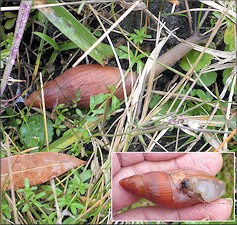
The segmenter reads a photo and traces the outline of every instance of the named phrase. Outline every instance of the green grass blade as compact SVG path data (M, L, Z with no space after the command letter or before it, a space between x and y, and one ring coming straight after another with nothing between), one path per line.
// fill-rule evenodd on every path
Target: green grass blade
M43 8L39 9L42 14L56 27L66 36L72 41L81 49L85 51L91 47L97 40L97 38L82 24L64 7L60 6L53 7ZM90 56L99 63L103 65L113 54L111 47L109 45L101 43L96 48L91 51ZM42 0L37 2L37 4L58 3L58 1L54 0Z
M49 145L49 151L52 152L59 152L66 149L68 147L74 143L78 140L78 136L74 134L74 135L71 133L68 134L63 136L55 141ZM43 151L47 151L46 147L41 150Z
M76 44L74 42L70 41L68 42L64 42L64 43L59 45L59 51L66 51L71 49L75 49L78 48Z
M59 50L59 48L57 44L52 38L45 34L39 32L35 32L33 33L41 38L53 47L55 51Z

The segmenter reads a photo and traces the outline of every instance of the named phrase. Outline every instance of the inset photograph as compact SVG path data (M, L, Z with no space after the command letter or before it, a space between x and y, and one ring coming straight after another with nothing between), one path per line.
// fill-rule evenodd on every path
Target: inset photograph
M190 221L234 221L233 205L235 177L234 172L234 154L230 153L181 153L112 153L112 211L113 221Z

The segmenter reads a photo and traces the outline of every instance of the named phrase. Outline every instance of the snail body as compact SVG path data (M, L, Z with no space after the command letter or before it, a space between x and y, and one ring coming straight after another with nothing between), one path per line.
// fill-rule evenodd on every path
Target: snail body
M168 173L156 171L143 174L139 175L135 175L127 178L125 178L119 181L120 185L128 191L139 197L144 198L158 205L162 206L166 208L181 208L193 205L202 202L210 202L215 200L221 197L225 194L225 183L219 180L215 177L201 171L195 170L175 170L177 171L166 172Z
M116 87L121 80L120 70L116 67L104 66L92 64L89 65L81 65L67 70L62 74L53 80L48 81L44 86L44 91L45 105L47 109L52 109L57 105L63 103L68 105L72 105L75 101L77 92L80 92L80 101L77 101L78 107L85 108L89 107L90 100L90 96L94 96L100 93L106 94L111 92L110 86ZM33 92L26 101L26 106L40 107L42 103L41 94L39 90ZM130 94L132 85L136 78L135 73L130 73L126 76L125 81L126 91L128 95ZM116 97L120 100L124 98L123 89L120 84L115 93Z
M57 105L62 103L70 105L75 102L77 92L80 91L81 100L77 102L78 107L85 108L89 108L90 96L94 96L100 93L106 94L111 92L109 87L113 86L117 86L121 79L120 70L116 67L104 66L93 64L88 65L81 65L67 70L62 74L53 80L47 82L44 86L45 105L47 109L53 108ZM158 58L157 61L170 67L171 67L191 50L192 46L185 43L180 43ZM40 91L34 91L25 102L26 106L40 107L42 103ZM125 83L127 95L131 93L132 85L136 79L135 73L129 73L125 79ZM205 43L208 38L198 34L196 34L186 39L186 43L193 43L198 44L202 42ZM157 76L166 70L167 68L159 64L156 64L155 71L155 76ZM120 85L115 93L115 94L121 101L124 97L122 85Z

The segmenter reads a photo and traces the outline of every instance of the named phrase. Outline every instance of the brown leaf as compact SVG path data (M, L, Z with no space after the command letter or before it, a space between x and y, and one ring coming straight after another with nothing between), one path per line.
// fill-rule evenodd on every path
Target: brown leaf
M5 184L9 184L9 160L11 160L13 181L15 189L22 188L24 187L24 182L25 178L28 178L31 186L38 185L36 184L41 184L48 181L53 177L58 176L64 173L73 168L86 164L86 161L83 161L73 156L68 155L60 153L52 152L42 152L40 153L36 153L21 155L12 156L1 159L1 180L2 190L5 189L10 190L10 184L7 188Z

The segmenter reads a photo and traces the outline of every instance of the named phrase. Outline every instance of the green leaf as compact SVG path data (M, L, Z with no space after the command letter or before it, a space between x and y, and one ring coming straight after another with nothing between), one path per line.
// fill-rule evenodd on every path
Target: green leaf
M27 204L22 208L22 212L27 212L29 209L29 205Z
M226 45L226 50L230 51L234 51L235 49L235 25L232 23L228 26L227 27L224 34L224 41L227 46Z
M200 78L204 84L208 87L215 83L216 82L217 74L217 73L213 71L211 72L210 72L202 74ZM201 86L203 86L201 82L198 80L197 84Z
M81 94L80 89L79 87L76 91L75 96L76 97L75 100L77 102L79 102L81 98Z
M100 109L96 109L92 111L94 115L95 114L96 115L103 114L104 110L103 108L98 108Z
M136 70L138 73L139 74L140 74L144 66L144 63L141 61L137 61L137 66Z
M52 152L58 152L63 150L78 140L79 139L77 138L82 136L81 132L79 132L75 134L71 132L69 133L64 133L63 136L52 143L50 144L49 149ZM42 150L42 151L46 151L47 149L45 148L43 149Z
M87 190L89 185L85 183L81 183L80 182L79 187L80 194L84 195L86 191Z
M70 41L66 42L64 42L64 43L59 45L59 49L57 50L61 51L65 51L73 49L77 49L78 47L74 42Z
M111 110L113 111L119 108L121 104L120 103L119 99L114 95L112 97Z
M35 199L38 199L43 197L47 194L44 192L42 192L38 194L35 196Z
M92 174L91 170L87 170L83 172L84 173L79 174L79 176L81 180L81 182L84 182L90 179L92 175Z
M105 101L105 100L108 96L108 95L101 93L97 95L96 94L95 99L96 105L98 105Z
M166 115L172 103L173 102L168 101L165 105L164 104L158 114L159 115ZM172 112L177 108L178 102L178 100L170 111L171 112ZM178 113L180 113L179 111Z
M37 19L38 19L40 23L44 24L46 20L45 16L40 12L39 11L37 15Z
M37 115L31 116L28 121L27 123L22 124L21 128L20 129L20 138L21 142L25 145L26 148L29 148L39 146L41 149L45 144L45 140L44 123L43 116L38 114ZM53 124L51 120L47 119L47 124L48 136L49 144L52 140L53 133Z
M10 49L3 49L5 50L1 50L1 60L8 56L9 56L10 52Z
M54 39L45 34L38 32L34 32L34 34L38 36L49 44L53 47L56 52L57 50L58 52L59 48L57 44L54 40Z
M62 6L58 6L60 7L51 7L43 8L39 9L42 14L56 27L66 36L80 48L84 51L88 50L97 40L97 38L82 24L64 7ZM113 56L113 52L110 46L106 44L100 43L102 44L97 45L96 48L91 51L89 55L99 63L103 65L104 65L107 60L112 56ZM47 3L58 3L58 1L54 0L46 0ZM39 2L43 4L44 1L43 0Z
M130 40L134 40L132 41L136 44L142 44L144 39L149 38L151 38L151 35L147 35L146 33L147 27L145 26L141 28L141 30L134 29L135 33L130 34Z
M25 188L30 188L30 183L28 178L25 178L24 183Z
M96 105L95 101L95 97L94 96L90 96L90 110L93 110L94 109Z
M149 104L149 108L152 109L154 108L157 103L161 100L162 96L161 96L157 94L153 94L151 100Z
M5 12L4 15L5 17L10 18L16 18L16 14L14 14L10 12Z
M11 220L12 216L12 210L13 210L11 206L8 204L11 204L7 202L6 198L2 198L1 201L1 209L2 219L6 220L5 219Z
M223 82L225 86L226 84L226 82L230 75L231 75L233 68L228 68L224 70L222 74L223 78ZM237 94L237 88L235 84L234 86L234 92L236 96ZM233 80L230 85L228 87L228 91L231 91L231 87L233 82Z
M204 100L206 97L206 95L204 91L200 89L194 89L196 90L196 94L199 98Z
M86 119L87 122L94 122L98 120L98 118L93 116L88 116Z
M41 208L42 208L43 205L38 201L34 200L33 202L36 207Z
M4 68L4 64L2 60L0 60L0 68L3 69Z
M109 96L102 93L101 93L95 96L91 96L90 99L90 109L92 110L98 105L105 101L105 99Z
M76 110L76 114L80 117L84 116L83 115L83 114L81 110L77 108Z
M77 209L84 209L84 207L81 203L77 202L74 202L70 204L70 208L72 212L73 215L76 215L77 213Z
M182 58L179 64L181 68L185 71L187 71L191 68L190 64L190 62L192 66L200 54L201 53L195 50L191 50L186 56ZM203 68L210 65L213 58L213 56L209 54L205 53L200 60L195 68L196 73L197 72L201 70ZM188 61L187 59L188 57Z
M90 135L88 131L85 129L82 131L82 135L83 139L87 139Z
M8 19L5 24L5 26L4 24L5 29L11 29L15 24L16 18L11 18L13 19Z

